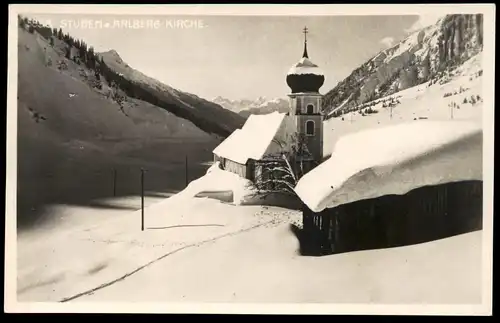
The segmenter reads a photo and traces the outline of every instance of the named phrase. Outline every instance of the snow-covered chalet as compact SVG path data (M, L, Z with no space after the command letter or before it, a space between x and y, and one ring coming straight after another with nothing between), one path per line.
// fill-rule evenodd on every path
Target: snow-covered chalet
M293 141L300 137L305 142L307 153L297 156L296 160L306 165L305 173L323 160L323 116L321 111L322 97L319 91L325 80L324 75L317 65L310 61L307 50L307 28L304 28L304 51L301 59L291 67L286 77L286 81L291 90L289 97L289 113L275 113L264 115L250 115L243 127L235 131L213 150L214 161L219 162L221 168L239 175L252 181L262 175L263 170L268 162L280 160L283 152L290 151L294 145Z
M308 238L304 244L307 253L326 254L369 249L401 246L425 242L482 229L482 176L483 138L481 125L467 121L418 121L362 131L341 137L335 145L331 157L301 178L294 189L304 204L303 215L303 230Z

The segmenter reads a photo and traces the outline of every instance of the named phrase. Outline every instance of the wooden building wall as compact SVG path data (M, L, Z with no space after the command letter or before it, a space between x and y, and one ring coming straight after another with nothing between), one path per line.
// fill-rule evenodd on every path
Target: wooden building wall
M377 198L359 201L325 210L316 214L304 206L303 211L303 231L302 238L303 251L307 254L328 254L370 249L394 247L425 242L482 229L482 181L467 181L434 186L423 187L412 191L404 195L390 195Z
M270 177L269 167L269 163L265 161L258 161L250 159L246 165L241 164L233 161L229 159L218 156L214 154L214 162L219 162L221 168L225 170L236 174L244 178L254 181L257 179L264 180L268 180ZM302 176L315 167L317 162L313 160L307 160L303 162L303 174L299 175ZM278 160L279 165L286 168L288 166L284 160ZM295 166L295 171L300 173L300 166L298 161ZM274 176L284 175L282 173L275 173ZM272 185L268 185L268 189L272 189Z
M231 172L240 176L241 177L245 178L246 176L246 165L241 164L233 161L229 159L224 159L223 166L225 170Z

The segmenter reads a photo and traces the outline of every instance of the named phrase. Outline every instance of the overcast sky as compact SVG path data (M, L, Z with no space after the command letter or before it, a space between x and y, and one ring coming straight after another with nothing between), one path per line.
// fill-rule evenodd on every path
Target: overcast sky
M158 16L121 16L33 15L43 23L47 21L76 37L84 40L98 51L116 50L130 66L173 87L209 99L220 96L232 99L255 98L262 96L270 98L285 97L290 91L286 84L285 79L288 69L301 58L303 47L303 27L308 26L308 50L310 59L322 69L326 78L325 85L320 89L324 93L331 89L354 69L381 50L390 46L403 39L410 31L435 22L438 17L430 16L334 16L322 17L218 16L189 17L183 26L174 24L186 17ZM141 27L133 28L133 19L140 19ZM93 26L82 26L84 22L94 22ZM108 28L103 27L106 22L110 24Z

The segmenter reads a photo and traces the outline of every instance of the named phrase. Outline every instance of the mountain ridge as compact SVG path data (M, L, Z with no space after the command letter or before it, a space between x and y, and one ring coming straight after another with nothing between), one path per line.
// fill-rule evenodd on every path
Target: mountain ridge
M183 189L188 179L184 173L186 161L189 155L189 177L201 176L206 170L204 163L212 159L211 150L218 145L223 134L231 130L220 127L207 132L194 123L152 103L126 95L116 82L120 80L119 74L104 71L105 67L93 55L93 50L81 41L73 39L57 31L23 19L19 22L17 45L17 82L17 159L17 223L20 230L45 223L50 215L44 212L49 204L87 205L96 199L112 196L136 195L138 191L140 168L147 168L146 190L160 192ZM114 193L110 180L114 171L119 179ZM188 99L172 98L172 105L180 105L179 101ZM142 85L142 89L138 87L125 88L125 90L141 91L146 85ZM184 109L197 109L186 105ZM220 116L228 115L224 111Z
M271 99L261 96L253 100L249 99L243 99L235 100L227 99L221 96L217 96L216 98L212 99L212 101L220 105L226 109L233 111L246 118L248 118L249 115L254 114L258 115L267 114L277 111L281 113L287 113L289 108L289 103L288 99L279 97Z
M129 84L125 87L124 91L128 96L137 97L139 91L147 102L154 104L192 122L203 130L223 137L227 136L242 125L245 120L239 115L222 107L222 106L193 94L176 89L157 80L131 67L125 63L116 50L111 50L103 53L96 53L102 62L120 77L122 77L122 82L129 82L140 88L141 92L136 89L129 89L133 86Z
M482 23L482 15L455 14L443 16L434 24L413 32L400 42L379 52L370 59L358 67L350 74L324 95L322 111L328 116L337 116L348 112L360 105L435 79L439 79L451 69L459 65L482 50L482 40L483 36Z

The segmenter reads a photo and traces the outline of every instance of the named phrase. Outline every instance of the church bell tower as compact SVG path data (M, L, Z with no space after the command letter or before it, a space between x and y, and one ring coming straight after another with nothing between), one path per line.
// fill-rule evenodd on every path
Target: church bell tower
M323 118L321 110L322 102L322 95L318 92L324 82L325 78L319 67L310 60L307 51L307 36L308 30L306 26L303 31L304 35L304 49L302 57L299 62L292 66L287 75L286 81L291 90L289 97L290 101L289 112L290 117L294 119L296 128L299 134L306 138L307 146L315 161L321 162L323 157Z

